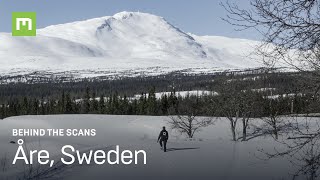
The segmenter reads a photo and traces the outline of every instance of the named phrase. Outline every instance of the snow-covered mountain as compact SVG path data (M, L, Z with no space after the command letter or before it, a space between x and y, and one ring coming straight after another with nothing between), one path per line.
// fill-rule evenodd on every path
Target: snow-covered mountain
M121 76L129 76L154 75L179 71L189 73L207 72L221 71L229 69L238 69L255 68L261 66L260 63L250 58L249 54L253 51L253 47L259 42L248 40L214 36L197 36L183 31L174 26L161 17L150 14L137 12L121 12L114 15L64 24L50 26L42 29L37 29L37 37L13 37L8 33L0 33L0 38L2 43L0 43L0 76L12 77L10 76L36 74L49 77L64 75L78 78L87 77L108 76L112 77Z

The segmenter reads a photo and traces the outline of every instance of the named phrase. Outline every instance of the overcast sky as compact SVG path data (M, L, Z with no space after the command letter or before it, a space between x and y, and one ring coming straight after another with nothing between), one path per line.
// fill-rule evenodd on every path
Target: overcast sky
M199 35L214 35L252 39L259 39L259 34L254 31L235 31L233 27L222 20L221 17L225 17L226 14L224 9L218 4L222 1L223 2L226 0L0 0L0 32L11 32L11 12L30 12L32 11L37 13L37 28L41 28L52 25L104 16L108 16L123 11L138 11L150 13L164 17L167 20L172 24L178 27L184 31ZM241 7L248 8L250 0L237 1Z

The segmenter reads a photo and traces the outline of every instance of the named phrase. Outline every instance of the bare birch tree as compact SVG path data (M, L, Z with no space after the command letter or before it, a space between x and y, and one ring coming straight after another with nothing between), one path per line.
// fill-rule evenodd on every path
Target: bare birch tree
M169 125L170 123L172 129L177 129L180 133L185 134L190 138L193 138L195 133L201 130L201 129L210 125L213 123L212 118L206 117L197 117L199 113L199 106L198 97L194 96L192 97L187 98L189 102L179 106L178 109L171 109L169 110L169 114L173 114L170 112L173 112L178 111L178 115L172 116L170 118Z
M192 114L187 114L189 115L179 115L170 117L171 121L169 121L169 125L170 124L172 129L175 129L179 131L180 133L185 134L189 137L187 138L193 138L195 133L201 130L201 128L203 128L208 126L213 123L211 118L200 117L196 117L196 116Z

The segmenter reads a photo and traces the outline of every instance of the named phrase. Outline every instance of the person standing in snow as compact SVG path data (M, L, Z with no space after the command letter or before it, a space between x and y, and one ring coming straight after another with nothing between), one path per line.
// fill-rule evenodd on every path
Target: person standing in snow
M158 141L156 142L159 142L162 149L163 147L164 151L165 153L166 151L166 147L167 141L169 137L168 132L167 132L165 127L164 126L158 137Z

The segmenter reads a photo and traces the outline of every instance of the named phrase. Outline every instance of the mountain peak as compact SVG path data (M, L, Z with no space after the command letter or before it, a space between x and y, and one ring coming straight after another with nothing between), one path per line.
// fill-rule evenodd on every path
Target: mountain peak
M248 62L246 54L253 48L247 45L252 43L251 41L226 38L197 36L183 31L171 24L162 17L147 13L137 12L130 12L124 11L108 16L46 27L37 31L38 35L33 38L13 38L9 35L4 36L6 44L0 45L0 58L2 54L4 59L12 59L16 68L21 68L26 67L26 63L34 69L41 70L42 66L46 66L50 65L48 69L54 67L57 69L61 68L72 70L78 70L82 68L88 68L94 70L95 68L110 69L127 67L127 69L134 68L168 67L175 71L192 68L196 68L196 71L210 67L219 68L254 67L256 63ZM63 68L58 64L64 63Z
M112 16L113 17L116 19L126 19L134 16L138 16L142 17L144 16L155 17L162 18L162 17L154 15L154 14L147 13L141 12L137 11L139 12L133 12L124 11L117 13Z
M202 45L195 41L193 37L182 31L168 22L162 17L147 13L135 12L129 12L126 11L117 13L112 16L107 16L84 21L80 21L72 23L58 25L45 28L38 31L42 36L49 36L64 39L99 49L103 52L100 53L113 57L155 58L158 59L171 57L184 58L192 58L201 59L207 57L206 52L202 49Z

